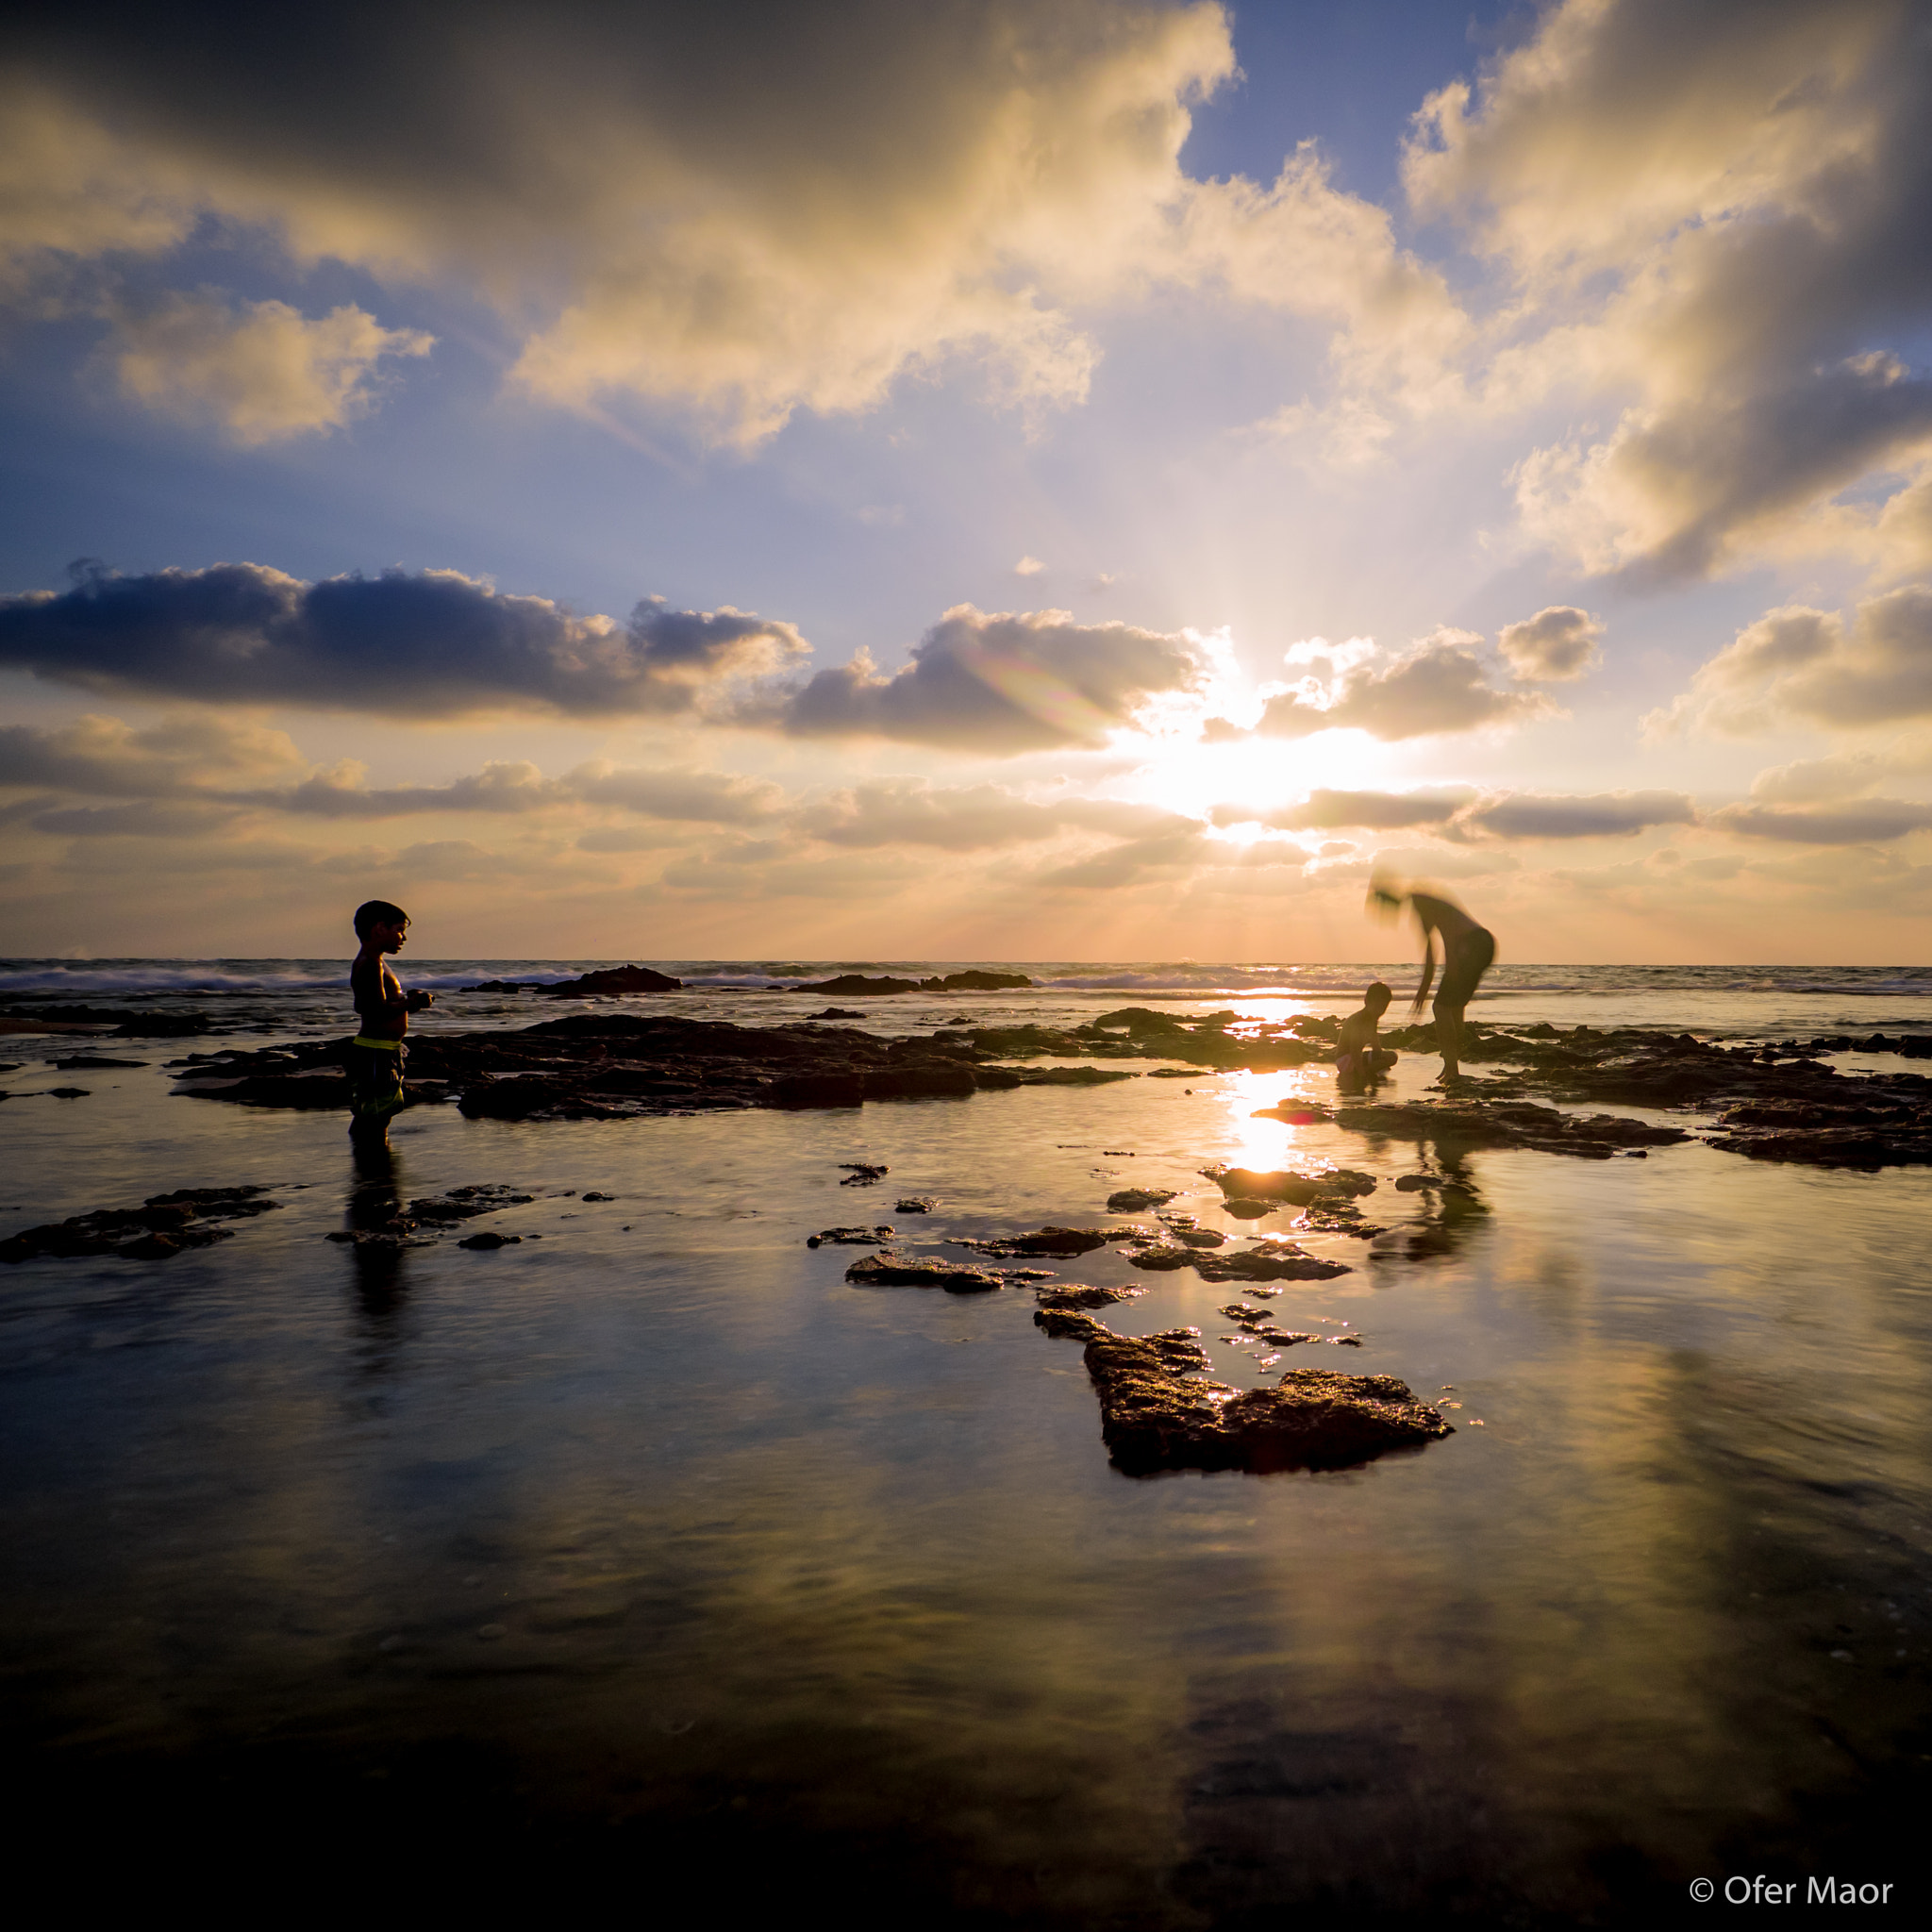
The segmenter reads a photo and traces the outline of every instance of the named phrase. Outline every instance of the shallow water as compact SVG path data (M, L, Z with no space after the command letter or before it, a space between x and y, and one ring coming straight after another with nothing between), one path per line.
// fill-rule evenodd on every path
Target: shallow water
M0 1274L8 1754L55 1811L111 1804L175 1827L212 1806L274 1842L296 1830L378 1835L399 1808L442 1842L700 1869L733 1896L839 1897L843 1917L1179 1927L1430 1908L1509 1923L1656 1915L1698 1874L1820 1873L1908 1882L1926 1779L1932 1320L1924 1254L1932 1174L1832 1174L1746 1162L1697 1143L1608 1163L1490 1151L1465 1166L1488 1211L1445 1227L1389 1182L1418 1166L1414 1149L1250 1117L1287 1094L1332 1092L1331 1072L1147 1080L824 1112L515 1125L418 1108L393 1130L394 1174L354 1172L341 1121L171 1097L161 1062L207 1041L115 1043L147 1068L72 1075L89 1097L6 1104L5 1227L181 1187L272 1181L287 1206L168 1263L30 1261ZM1204 1224L1244 1234L1197 1171L1216 1159L1271 1168L1330 1161L1375 1172L1374 1220L1422 1224L1421 1250L1308 1236L1355 1271L1273 1300L1283 1325L1362 1333L1363 1349L1296 1348L1282 1362L1393 1374L1453 1408L1453 1438L1346 1474L1126 1478L1108 1469L1078 1348L1034 1328L1030 1292L969 1297L846 1285L856 1249L802 1245L821 1226L884 1220L919 1238L1099 1222L1115 1188L1177 1186ZM1668 1005L1677 1024L1737 1032L1909 1024L1896 991L1655 984L1510 992L1510 1018L1602 1024ZM539 1196L478 1225L543 1237L493 1254L441 1243L385 1260L323 1240L381 1200L493 1180ZM1241 1286L1133 1270L1107 1251L1050 1267L1062 1278L1146 1288L1102 1317L1129 1333L1191 1323L1214 1339ZM1119 991L881 1002L873 1024L1104 1011ZM239 1024L340 1030L325 989L235 993ZM691 1010L789 1019L824 999L719 989ZM474 995L438 1008L441 1024L527 1024L528 1001ZM1336 994L1186 999L1179 1009L1336 1010ZM1247 1352L1208 1341L1227 1380L1262 1380ZM840 1187L839 1161L890 1162L879 1187ZM927 1224L891 1211L899 1192L938 1196ZM16 1060L67 1050L25 1035L0 1044ZM1434 1077L1428 1058L1401 1067L1398 1092Z

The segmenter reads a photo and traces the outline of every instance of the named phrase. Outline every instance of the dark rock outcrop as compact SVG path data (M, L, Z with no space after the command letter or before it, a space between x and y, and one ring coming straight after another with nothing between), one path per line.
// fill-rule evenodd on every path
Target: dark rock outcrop
M1290 1370L1274 1387L1241 1391L1205 1378L1208 1363L1196 1328L1174 1329L1141 1339L1120 1336L1091 1317L1055 1310L1050 1332L1085 1341L1085 1363L1101 1401L1103 1436L1115 1466L1129 1474L1143 1475L1179 1469L1274 1471L1357 1466L1394 1449L1418 1447L1454 1432L1443 1417L1397 1378L1318 1370Z
M649 968L632 964L617 968L593 970L568 981L549 982L491 980L463 990L469 991L530 991L543 995L563 997L613 996L682 991L683 981Z
M0 1241L0 1262L18 1262L40 1257L65 1257L109 1255L124 1258L157 1259L231 1238L233 1230L214 1224L257 1216L282 1205L264 1197L268 1190L258 1185L226 1189L180 1190L148 1198L140 1208L92 1210L58 1223L31 1227Z

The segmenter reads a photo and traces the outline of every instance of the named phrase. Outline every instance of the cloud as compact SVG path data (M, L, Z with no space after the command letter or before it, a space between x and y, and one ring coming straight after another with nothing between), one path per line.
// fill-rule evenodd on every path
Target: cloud
M1030 555L1024 555L1013 567L1013 574L1020 576L1028 577L1043 573L1046 567L1041 560Z
M622 627L607 616L577 617L546 599L508 595L450 571L343 576L309 584L263 566L242 563L122 576L96 568L81 572L71 591L0 597L0 666L90 689L220 703L270 703L428 719L512 708L583 716L689 714L720 684L776 670L810 650L793 626L730 609L697 613L641 603Z
M1604 625L1577 607L1550 606L1537 612L1532 618L1505 626L1498 637L1499 649L1518 679L1536 682L1568 681L1585 675L1599 659L1594 641L1602 635Z
M1216 826L1256 822L1286 831L1355 827L1380 829L1444 824L1474 795L1467 789L1403 793L1317 789L1298 806L1265 812L1239 806L1217 806L1208 816Z
M1583 433L1533 453L1515 471L1519 506L1529 531L1598 571L1623 570L1654 581L1700 575L1809 516L1858 478L1932 449L1932 384L1897 358L1897 341L1932 296L1932 150L1922 137L1932 55L1917 8L1891 0L1716 0L1688 10L1674 0L1564 0L1474 89L1457 82L1428 98L1405 160L1413 212L1457 220L1509 284L1484 387L1495 404L1515 405L1567 389L1608 400L1621 411L1607 433Z
M970 360L995 401L1036 412L1082 401L1100 352L1082 317L1168 287L1335 323L1335 366L1351 378L1438 385L1464 322L1441 275L1397 246L1385 210L1338 190L1313 149L1297 150L1274 182L1191 179L1179 164L1194 107L1237 75L1226 8L1141 0L857 0L835 8L543 8L513 0L496 8L350 8L325 36L306 18L262 15L247 34L185 35L135 9L104 26L49 11L12 33L0 149L0 256L21 275L120 250L164 256L208 222L226 237L262 237L301 264L332 258L386 281L452 286L496 309L519 341L510 382L528 395L594 414L618 398L672 406L717 441L755 445L802 409L826 414L874 408L902 375Z
M1792 722L1840 728L1869 727L1932 714L1932 585L1914 584L1859 603L1849 624L1840 614L1796 605L1772 610L1739 633L1734 641L1698 670L1688 691L1644 720L1651 735L1667 735L1691 726L1736 735L1752 735Z
M1662 791L1572 795L1505 793L1459 812L1453 825L1453 836L1523 841L1630 836L1657 825L1696 824L1699 816L1691 800L1686 794Z
M1205 676L1204 654L1190 633L1158 634L1118 622L1081 625L1065 610L988 614L965 604L950 609L913 647L908 666L883 677L862 651L846 666L820 671L803 685L748 701L734 713L737 722L778 729L796 737L869 736L995 756L1103 742L1109 732L1131 725L1157 697L1197 691Z
M47 787L90 796L155 798L175 796L217 782L266 781L299 770L305 762L291 741L280 731L234 723L205 713L165 718L158 724L139 730L115 718L89 715L58 728L17 725L0 727L0 787Z
M1305 658L1314 669L1297 687L1270 695L1253 731L1263 736L1298 737L1332 728L1358 728L1384 741L1520 724L1560 713L1541 693L1502 691L1490 683L1487 667L1465 646L1481 641L1474 634L1443 628L1422 641L1407 655L1384 666L1363 661L1342 669L1341 660L1312 655Z
M375 365L385 357L419 357L428 354L435 338L418 330L386 329L358 306L341 306L313 321L280 301L253 302L238 314L223 297L206 292L199 295L172 294L142 309L124 311L116 317L111 358L123 391L151 409L190 422L212 422L232 441L247 448L339 426L370 403Z
M941 788L922 779L888 779L841 791L796 814L795 829L828 843L870 848L894 843L926 845L959 852L1041 841L1073 830L1103 832L1116 837L1199 830L1198 823L1158 808L1121 801L1066 798L1044 804L1028 801L997 785Z
M1041 882L1049 885L1091 890L1122 888L1154 879L1179 880L1212 853L1208 843L1197 828L1166 832L1143 839L1125 841L1098 853L1046 872Z
M1407 793L1316 790L1301 804L1266 812L1232 806L1216 807L1208 817L1218 826L1248 822L1293 831L1341 828L1392 829L1428 825L1449 841L1537 840L1625 836L1660 824L1697 823L1698 813L1688 795L1670 791L1617 792L1587 795L1479 792L1468 788L1441 788Z
M1718 828L1746 838L1825 845L1867 844L1888 841L1932 826L1932 804L1867 797L1854 802L1799 806L1736 805L1712 812L1707 823Z

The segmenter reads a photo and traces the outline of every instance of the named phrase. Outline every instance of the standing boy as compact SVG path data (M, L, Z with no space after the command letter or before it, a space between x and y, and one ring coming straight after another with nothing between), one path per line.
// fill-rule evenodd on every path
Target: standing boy
M361 946L351 968L351 991L361 1027L347 1052L347 1070L351 1085L352 1134L386 1135L389 1117L404 1106L405 1037L410 1014L430 1007L434 994L421 991L405 993L385 959L406 944L408 917L398 906L375 899L358 908L353 923Z

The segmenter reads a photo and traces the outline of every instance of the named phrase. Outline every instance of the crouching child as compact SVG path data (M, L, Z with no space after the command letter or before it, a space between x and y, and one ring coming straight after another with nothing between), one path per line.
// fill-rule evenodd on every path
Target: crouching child
M1366 988L1363 1006L1344 1021L1340 1034L1337 1065L1339 1089L1344 1092L1363 1092L1395 1065L1398 1055L1377 1045L1377 1024L1392 1000L1391 990L1379 980Z

